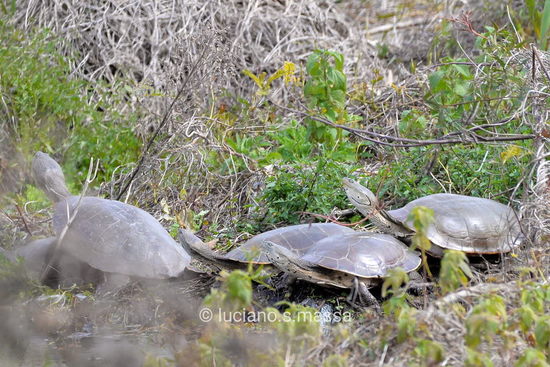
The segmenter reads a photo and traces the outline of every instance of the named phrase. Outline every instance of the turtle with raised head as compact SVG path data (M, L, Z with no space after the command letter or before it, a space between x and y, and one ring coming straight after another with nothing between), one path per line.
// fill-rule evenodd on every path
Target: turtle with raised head
M378 304L368 289L377 284L387 275L389 270L399 267L408 272L413 272L421 265L421 259L417 254L409 250L405 244L390 235L368 232L355 232L346 234L328 237L319 241L301 256L274 242L267 240L261 245L267 258L274 266L296 278L322 285L350 289L358 293L366 304Z
M45 153L36 152L32 164L32 170L36 184L54 204L53 228L56 234L56 249L62 249L79 260L107 274L116 274L133 277L157 279L164 279L180 276L189 264L190 256L168 233L155 218L143 210L123 202L95 197L71 195L66 186L63 172L58 163Z
M426 235L432 244L428 252L434 256L441 257L444 249L458 250L471 254L490 254L505 253L510 251L521 244L523 237L519 220L513 209L505 205L489 199L453 194L442 193L430 195L411 201L402 208L394 210L385 210L383 206L374 193L354 180L344 178L343 183L347 196L355 207L383 232L400 237L410 237L416 232L409 214L412 209L419 206L427 207L433 210L434 216Z
M261 265L269 265L270 263L266 256L261 250L261 244L266 241L270 241L274 242L296 254L301 255L306 252L319 241L330 236L354 233L355 231L347 227L331 223L313 223L288 226L268 231L253 237L240 246L225 254L221 254L214 251L209 246L188 230L180 229L178 237L179 241L184 249L205 261L217 267L221 267L229 269L243 269L250 263Z

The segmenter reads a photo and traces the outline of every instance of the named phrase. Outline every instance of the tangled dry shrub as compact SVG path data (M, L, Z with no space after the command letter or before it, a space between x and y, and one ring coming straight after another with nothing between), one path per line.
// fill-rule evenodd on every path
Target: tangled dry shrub
M75 62L75 74L94 80L104 79L111 82L122 76L138 81L143 81L158 90L166 90L166 74L168 70L189 68L188 57L183 59L177 56L182 50L190 56L196 56L195 37L209 30L226 34L225 41L228 53L240 70L247 68L257 73L262 71L273 72L286 60L300 62L315 48L330 48L344 53L350 61L350 74L362 79L370 72L372 51L359 29L339 8L329 1L314 2L302 1L206 1L134 1L93 3L58 0L42 2L29 0L17 3L17 14L13 19L25 29L36 25L53 29L55 33L64 37L63 52L69 55L79 55ZM226 89L238 95L249 87L238 74L219 79L218 90ZM203 96L212 93L206 87L195 92ZM204 70L210 74L216 70Z

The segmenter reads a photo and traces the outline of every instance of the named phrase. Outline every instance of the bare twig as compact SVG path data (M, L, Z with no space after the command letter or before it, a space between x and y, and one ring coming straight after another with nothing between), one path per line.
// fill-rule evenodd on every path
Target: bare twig
M149 150L160 131L165 125L167 122L177 101L180 99L187 87L190 79L196 71L199 64L204 61L204 56L206 52L207 48L203 48L201 54L197 57L190 70L187 74L185 79L179 88L176 95L172 100L167 110L166 110L160 123L156 128L145 147L137 164L126 183L120 191L116 198L117 201L121 198L132 183L141 168Z
M30 230L23 214L20 207L17 204L15 205L19 214L21 219L23 222L25 229L26 230L28 234L32 236L32 232Z
M366 221L370 218L370 216L362 218L362 219L356 222L352 223L347 223L341 222L331 216L328 216L316 213L309 212L305 211L302 211L298 213L310 215L317 218L327 220L333 223L344 226L348 227L352 227L356 225L360 224Z
M548 71L545 66L545 63L542 61L538 50L534 44L531 44L531 47L533 55L533 59L537 60L540 67L548 80L549 82L550 80L550 75ZM535 71L536 69L533 64L532 73L533 71L533 80L535 80Z
M451 133L461 138L449 138L450 134L445 137L434 139L422 140L405 138L373 132L368 130L359 129L331 122L327 119L294 109L279 105L272 101L270 102L279 108L311 119L325 124L329 126L347 131L365 140L385 146L396 147L416 147L434 145L467 144L486 142L503 142L529 140L535 139L536 135L532 134L512 134L505 136L498 136L490 137L473 133L473 130Z
M474 286L456 291L445 296L435 302L434 307L440 307L462 300L466 298L475 297L493 292L517 290L516 282L510 282L508 283L498 284L488 283L484 283L478 284Z
M395 23L386 24L372 28L366 31L367 35L373 35L378 33L382 33L394 30L422 25L429 23L432 20L427 18L424 17L420 18L415 18L408 20Z

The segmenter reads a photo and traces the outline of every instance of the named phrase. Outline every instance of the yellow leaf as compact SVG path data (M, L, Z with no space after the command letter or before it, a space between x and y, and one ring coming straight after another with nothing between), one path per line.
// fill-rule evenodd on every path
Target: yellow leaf
M260 76L259 77L254 74L250 71L246 69L241 72L251 78L256 84L259 88L263 88L264 84L263 81L265 78L265 73L260 74Z
M296 83L297 79L294 75L296 71L296 66L294 63L286 61L281 69L284 71L284 81L286 84L291 83Z
M504 164L505 163L510 159L514 157L518 156L522 153L522 149L519 146L515 145L509 145L507 149L505 151L501 152L500 157Z
M162 198L160 203L163 211L166 214L170 214L170 208L165 198Z

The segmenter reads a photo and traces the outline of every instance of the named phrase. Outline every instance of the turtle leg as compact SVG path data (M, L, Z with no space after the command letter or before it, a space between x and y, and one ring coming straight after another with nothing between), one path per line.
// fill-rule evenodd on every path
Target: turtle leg
M104 281L99 284L96 289L96 293L99 295L104 295L108 293L116 293L130 283L130 277L126 275L115 273L110 273L104 272Z
M280 278L276 281L274 283L275 288L278 289L285 289L285 296L286 298L290 298L294 295L298 278L295 276L289 273L284 272Z
M367 284L363 281L358 280L360 279L354 278L354 284L348 300L354 303L358 295L360 304L361 304L367 307L373 306L378 313L380 310L380 306L378 301L372 294L369 290Z
M410 281L408 284L408 289L409 289L415 293L413 294L421 295L425 294L427 290L433 288L434 284L429 282L426 282L422 275L419 272L416 271L409 273L409 277Z

